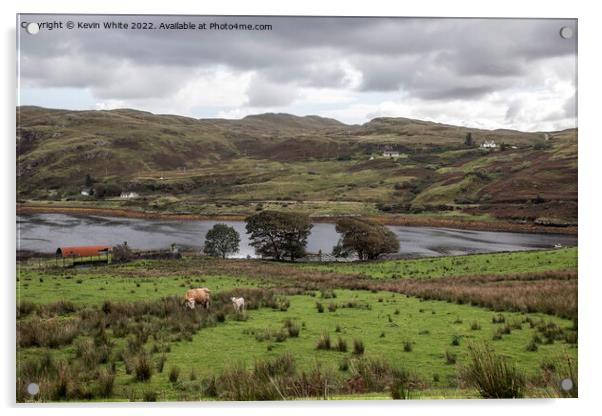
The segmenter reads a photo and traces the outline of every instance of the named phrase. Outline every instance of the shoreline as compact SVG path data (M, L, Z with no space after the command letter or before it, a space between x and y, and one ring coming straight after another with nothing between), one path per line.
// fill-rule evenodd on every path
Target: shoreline
M578 226L556 227L506 222L491 222L440 218L418 217L407 215L383 216L373 216L367 215L362 218L376 221L386 225L391 225L421 227L437 227L481 231L527 233L550 234L578 235ZM154 212L146 212L121 208L100 208L53 206L42 206L22 204L16 204L16 215L22 215L44 213L83 215L100 215L138 219L159 220L202 221L244 221L247 216L235 214L229 215L177 214ZM342 216L310 216L312 221L318 223L334 223Z

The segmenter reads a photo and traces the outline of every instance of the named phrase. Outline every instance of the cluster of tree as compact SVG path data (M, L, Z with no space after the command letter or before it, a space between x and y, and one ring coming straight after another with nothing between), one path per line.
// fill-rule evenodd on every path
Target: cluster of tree
M122 188L118 185L114 184L110 184L98 183L90 174L86 174L84 181L84 186L90 191L90 195L92 195L97 198L112 197L118 196L122 193Z
M313 226L308 215L299 213L271 211L267 210L251 216L247 218L246 230L249 235L250 245L254 247L257 254L277 260L289 260L293 261L306 255L307 240ZM355 254L361 260L370 260L378 258L381 254L398 252L399 248L399 243L394 233L383 225L372 221L356 218L345 218L339 220L336 225L336 231L341 234L341 238L333 250L334 256L349 256ZM225 224L216 224L207 234L204 248L204 252L209 255L225 258L229 255L239 251L240 235L234 228Z

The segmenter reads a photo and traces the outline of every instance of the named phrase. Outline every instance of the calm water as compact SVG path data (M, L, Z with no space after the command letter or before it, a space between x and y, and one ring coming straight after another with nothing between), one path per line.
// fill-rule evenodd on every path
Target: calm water
M167 248L173 243L182 246L201 248L206 233L217 221L207 221L149 220L99 216L81 216L58 214L36 214L17 217L17 249L53 253L60 246L109 244L117 244L127 241L130 246L137 249L158 249ZM400 245L399 255L404 257L454 255L482 252L511 251L552 247L556 244L567 246L577 244L577 237L573 236L545 234L530 234L461 230L444 228L422 227L388 226L399 237ZM339 239L334 224L315 223L308 241L308 252L317 253L319 249L324 253L330 253ZM245 223L241 221L218 221L233 226L241 236L240 252L234 257L255 256L254 249L249 246L249 241L245 231Z

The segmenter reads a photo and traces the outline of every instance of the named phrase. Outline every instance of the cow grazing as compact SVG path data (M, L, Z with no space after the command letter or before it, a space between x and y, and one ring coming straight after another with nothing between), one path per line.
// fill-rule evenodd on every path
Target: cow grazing
M233 297L231 297L231 299L235 312L237 312L237 313L241 311L241 309L243 313L245 309L245 302L243 297L237 297L239 298Z
M207 288L193 288L195 289L190 289L186 292L185 299L185 306L191 309L195 309L196 304L202 305L205 309L209 309L210 299L210 290Z

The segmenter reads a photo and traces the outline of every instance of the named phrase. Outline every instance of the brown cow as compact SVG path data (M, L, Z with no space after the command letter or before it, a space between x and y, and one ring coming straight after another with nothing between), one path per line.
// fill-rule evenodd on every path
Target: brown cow
M185 306L191 309L195 309L195 304L201 304L205 309L209 309L210 297L210 290L207 288L196 288L187 290L185 297Z

